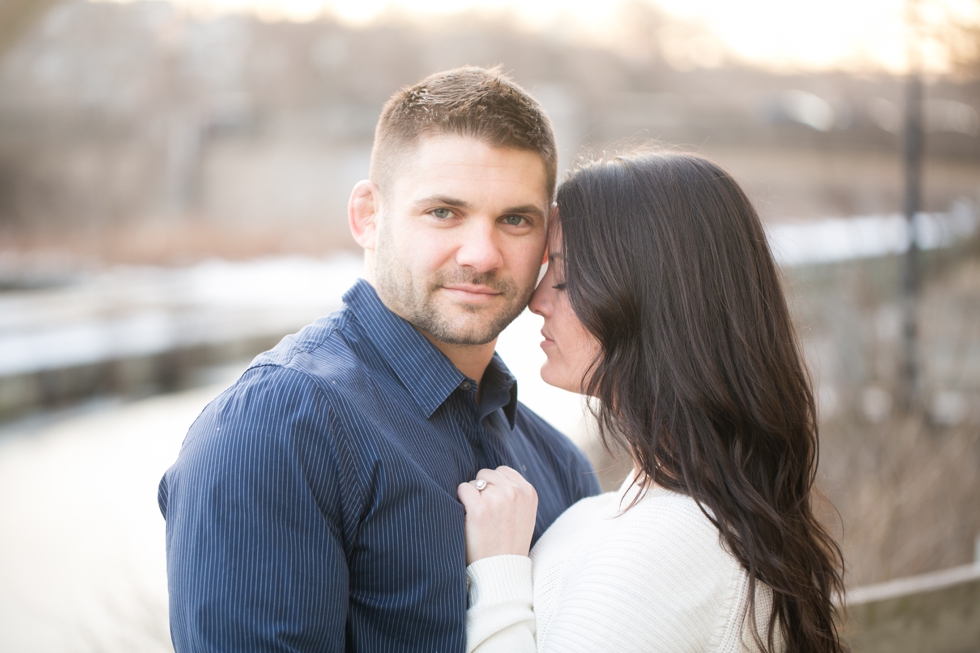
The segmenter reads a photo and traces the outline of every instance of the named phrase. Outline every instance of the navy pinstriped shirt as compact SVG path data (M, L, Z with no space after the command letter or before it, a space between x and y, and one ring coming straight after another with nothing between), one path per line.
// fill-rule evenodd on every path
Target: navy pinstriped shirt
M515 381L496 354L485 373L480 404L476 402L476 385L408 323L388 310L368 283L361 280L344 295L345 307L284 339L277 347L257 357L239 380L208 405L190 429L177 460L160 482L159 503L166 520L171 632L177 653L241 651L461 653L465 647L465 558L463 510L456 497L456 485L472 479L478 469L506 464L522 472L539 493L535 540L571 503L600 491L588 461L572 443L517 401Z

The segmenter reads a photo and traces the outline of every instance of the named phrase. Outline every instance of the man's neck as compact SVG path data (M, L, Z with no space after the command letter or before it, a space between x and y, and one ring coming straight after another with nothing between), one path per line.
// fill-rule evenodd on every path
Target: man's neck
M482 383L482 378L494 352L496 339L484 345L454 345L437 340L429 334L420 330L423 335L438 349L466 376L476 381L478 385Z

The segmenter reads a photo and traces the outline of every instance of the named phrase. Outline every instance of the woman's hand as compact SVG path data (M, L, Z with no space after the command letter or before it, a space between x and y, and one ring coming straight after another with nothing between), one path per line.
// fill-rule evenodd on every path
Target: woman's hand
M465 532L467 565L486 557L509 554L527 556L536 521L537 497L535 489L516 470L503 465L495 470L483 469L478 472L477 480L458 486L458 497L465 509ZM487 484L482 491L477 489L477 481L483 481Z

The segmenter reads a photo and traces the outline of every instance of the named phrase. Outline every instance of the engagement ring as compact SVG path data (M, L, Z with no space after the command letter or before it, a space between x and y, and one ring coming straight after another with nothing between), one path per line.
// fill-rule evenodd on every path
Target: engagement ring
M477 490L482 492L487 486L487 482L483 479L477 479L474 484Z

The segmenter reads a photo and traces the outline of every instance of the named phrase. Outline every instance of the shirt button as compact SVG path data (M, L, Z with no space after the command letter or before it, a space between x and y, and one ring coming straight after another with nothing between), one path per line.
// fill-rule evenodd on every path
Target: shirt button
M461 383L460 386L464 391L468 391L471 390L472 386L471 382L467 380Z

